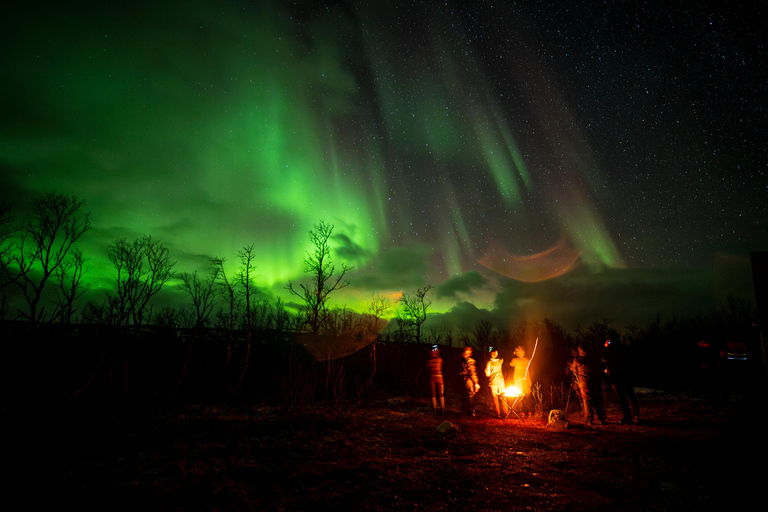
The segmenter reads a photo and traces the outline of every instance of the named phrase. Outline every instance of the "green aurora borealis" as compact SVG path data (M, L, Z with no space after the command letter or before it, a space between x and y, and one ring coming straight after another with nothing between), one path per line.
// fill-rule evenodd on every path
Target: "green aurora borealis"
M748 275L724 281L717 272L743 271L748 251L768 249L765 145L754 142L765 125L765 111L737 98L755 82L743 71L741 80L716 73L714 89L733 95L720 112L700 100L697 78L713 72L702 67L684 32L666 43L682 61L660 65L647 43L665 32L651 23L662 15L593 8L541 13L541 8L446 2L192 2L76 2L17 6L3 22L3 116L0 133L3 196L23 212L32 198L52 190L85 198L94 226L80 245L87 255L91 298L112 287L106 248L114 239L149 234L168 245L178 271L204 271L211 257L225 257L234 271L237 250L256 244L258 284L267 297L284 296L286 281L300 279L309 231L321 218L335 225L335 262L354 265L350 285L332 301L363 312L373 293L394 295L431 283L436 321L467 327L480 318L499 320L546 315L567 323L604 318L637 323L671 311L694 312L724 292L748 292ZM722 39L757 69L764 54L747 40ZM691 32L705 15L670 9ZM645 19L650 29L634 35L619 20ZM184 300L172 284L163 301ZM736 122L733 104L753 114Z

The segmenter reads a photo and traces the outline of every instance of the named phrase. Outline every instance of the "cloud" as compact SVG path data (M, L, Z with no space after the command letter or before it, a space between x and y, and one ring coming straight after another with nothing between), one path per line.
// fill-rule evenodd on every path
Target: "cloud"
M337 234L333 236L333 238L337 244L335 248L335 254L339 256L342 259L351 262L355 264L359 264L363 262L371 256L370 252L360 245L356 243L348 236L344 234Z
M370 270L361 275L356 275L353 280L355 286L375 290L407 290L417 288L425 284L424 280L430 269L428 258L432 255L432 250L423 244L412 243L403 247L393 247L383 251L373 260Z
M424 325L425 329L452 326L465 332L472 332L479 321L487 321L501 329L512 329L519 321L548 318L570 330L577 326L585 326L599 320L609 320L615 328L622 329L629 326L644 327L655 321L658 314L663 321L672 317L687 318L711 311L723 293L716 293L717 283L725 278L711 269L681 269L677 268L657 269L608 269L595 273L584 266L567 275L537 283L526 283L510 279L499 279L499 287L490 303L479 300L478 288L487 293L489 284L482 276L476 276L471 272L451 279L436 287L444 303L462 293L462 298L442 312L431 312ZM731 288L738 296L752 299L738 290L739 279L733 280Z
M480 288L487 283L487 279L478 272L474 270L453 277L436 287L437 298L443 298L456 297L458 293L470 294L472 290Z
M496 313L483 308L478 308L476 305L466 301L460 301L447 312L445 313L430 315L425 323L425 327L435 327L452 326L466 332L471 332L480 320L490 321L493 325L498 325L498 320Z
M587 324L600 319L611 319L618 325L632 325L643 326L654 320L657 314L664 316L689 316L708 311L712 306L712 272L708 270L656 269L607 269L602 272L594 274L583 268L576 272L561 278L538 283L522 283L511 280L504 280L494 302L494 311L501 316L507 314L511 317L548 317L569 327Z

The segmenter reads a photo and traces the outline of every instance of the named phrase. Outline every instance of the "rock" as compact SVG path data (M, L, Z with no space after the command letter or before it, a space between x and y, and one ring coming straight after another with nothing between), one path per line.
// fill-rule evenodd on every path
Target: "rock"
M546 427L552 430L561 432L567 430L569 425L568 421L556 419L547 423Z
M561 420L565 421L566 420L566 416L564 411L559 409L552 409L549 414L548 418L548 422L551 422L555 420Z
M563 431L567 429L569 424L566 419L564 411L558 409L554 409L550 411L547 425L545 426L548 428L557 431Z
M453 424L448 421L443 421L437 428L438 433L444 434L458 432L461 430L457 426Z

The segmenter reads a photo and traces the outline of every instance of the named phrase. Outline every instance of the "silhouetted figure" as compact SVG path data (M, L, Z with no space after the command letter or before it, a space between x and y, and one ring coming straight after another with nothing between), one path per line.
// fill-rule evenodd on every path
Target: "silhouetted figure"
M578 356L575 360L574 367L579 383L584 407L584 412L587 423L593 424L595 415L602 426L606 423L602 391L602 376L600 360L593 355L585 345L579 345L578 350Z
M489 380L489 385L496 415L497 418L502 419L502 409L505 418L507 414L507 405L500 395L504 393L506 387L503 372L503 359L498 359L498 352L495 348L491 348L490 353L490 360L486 363L485 374Z
M576 373L575 364L576 359L578 356L578 351L575 347L571 349L571 356L566 365L565 374L572 377L570 385L572 390L576 394L577 402L582 412L582 417L585 417L583 406L583 398L582 396L578 377ZM570 394L568 399L570 400Z
M445 407L444 390L444 381L442 371L443 361L440 356L440 352L436 344L432 349L427 365L430 376L430 381L432 408L434 415L444 416Z
M519 401L520 405L520 410L523 415L530 417L533 412L533 398L531 392L531 386L532 382L529 372L528 374L530 360L525 354L525 349L521 346L517 346L514 351L514 357L509 365L513 368L513 385L518 387L523 395Z
M708 340L699 340L697 343L696 353L699 376L701 380L700 384L708 393L713 405L720 405L723 401L727 401L728 393L728 380L726 376L725 367L726 354L724 350L718 348L715 343Z
M621 422L623 424L630 424L639 420L639 404L632 384L631 367L630 357L626 346L618 342L613 341L609 339L605 342L602 354L602 360L606 366L605 372L609 383L612 387L617 395L623 416Z
M476 362L472 357L473 349L470 347L465 347L463 354L462 370L461 375L463 377L465 389L463 408L463 412L468 416L475 417L475 401L476 395L480 388L476 367Z

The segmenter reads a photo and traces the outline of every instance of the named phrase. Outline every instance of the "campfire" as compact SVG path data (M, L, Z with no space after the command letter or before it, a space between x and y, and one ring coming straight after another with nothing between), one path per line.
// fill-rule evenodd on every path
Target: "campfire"
M518 397L522 397L524 394L520 385L515 384L506 388L501 394L506 397L511 397L513 398Z

